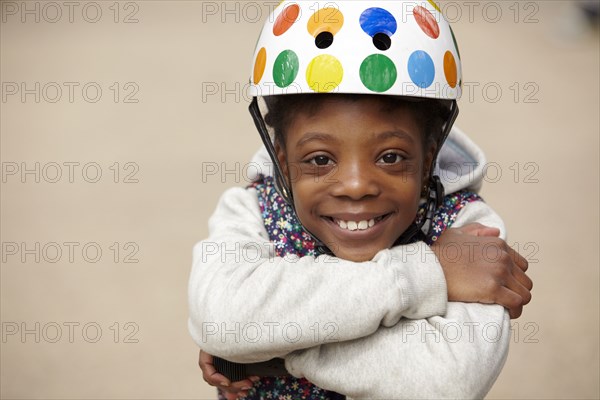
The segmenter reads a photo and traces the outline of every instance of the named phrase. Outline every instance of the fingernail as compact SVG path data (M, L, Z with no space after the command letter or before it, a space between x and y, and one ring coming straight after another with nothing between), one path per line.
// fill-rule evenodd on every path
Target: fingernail
M256 382L260 380L260 377L258 376L253 376L249 377L250 380L254 382Z
M222 384L220 385L227 387L229 386L229 383L225 381L224 381L220 383Z
M249 390L252 388L248 386L245 386L240 389L245 390Z

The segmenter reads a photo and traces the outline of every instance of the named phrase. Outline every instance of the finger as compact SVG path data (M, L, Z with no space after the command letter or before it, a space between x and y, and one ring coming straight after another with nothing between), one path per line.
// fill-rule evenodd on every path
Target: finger
M206 370L212 370L211 373L214 371L213 363L213 359L212 355L209 354L201 350L200 349L199 356L199 360L198 362L199 366L203 372L206 372Z
M476 236L484 236L495 237L499 237L501 232L499 228L491 227L484 226L483 228L477 231Z
M517 267L515 267L512 272L514 277L526 288L530 291L531 291L533 287L533 283L531 279L526 275L524 271Z
M523 299L519 294L505 286L499 287L499 289L494 303L502 306L509 310L512 316L516 310L521 307L522 309Z
M506 280L506 287L510 290L517 294L521 299L521 304L519 305L524 305L528 304L531 300L532 296L529 290L518 280L513 276L509 276Z
M228 388L231 384L228 378L218 372L215 368L213 364L213 356L205 352L200 351L199 360L199 364L202 371L204 380L210 385L215 386L222 388Z
M210 375L208 375L207 379L204 379L211 385L216 386L223 389L227 389L231 387L232 385L231 381L226 377L215 370L215 372Z
M498 228L485 226L479 223L471 223L459 228L458 228L462 233L474 236L488 236L497 237L500 235L500 231Z
M506 250L511 257L514 262L521 270L526 271L527 271L528 267L528 261L515 250L508 246Z
M238 391L244 391L248 390L252 388L254 384L254 382L249 379L244 379L244 380L232 382L229 389L227 390L233 391L237 390Z
M522 315L523 307L521 306L522 307L517 307L508 310L509 312L510 319L516 319L520 317Z
M249 394L245 391L237 391L233 392L229 391L230 392L224 392L225 396L228 400L234 400L245 397Z
M214 367L212 365L212 356L200 350L198 364L201 370L203 375L203 379L208 383L210 384L209 379L210 375L215 372L214 371Z

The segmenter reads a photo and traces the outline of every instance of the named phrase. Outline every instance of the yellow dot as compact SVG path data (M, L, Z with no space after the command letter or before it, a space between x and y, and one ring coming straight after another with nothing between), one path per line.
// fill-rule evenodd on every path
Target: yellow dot
M314 92L330 92L337 88L343 79L343 67L339 60L335 57L330 55L325 54L316 57L311 61L307 68L306 75L306 79L309 86Z

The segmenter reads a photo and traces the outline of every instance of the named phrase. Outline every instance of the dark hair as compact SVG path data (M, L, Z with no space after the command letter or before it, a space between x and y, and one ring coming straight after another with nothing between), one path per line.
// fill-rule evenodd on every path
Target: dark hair
M345 94L294 94L292 95L268 96L264 98L268 110L264 117L265 123L273 129L276 142L285 148L285 129L299 112L307 112L310 116L318 110L323 101L330 99L341 99L345 101L358 101L367 95ZM411 109L417 121L422 122L423 141L424 149L428 148L431 144L437 144L442 133L442 127L450 112L451 100L444 100L382 95L369 95L377 98L383 105L385 109L391 112L397 108Z

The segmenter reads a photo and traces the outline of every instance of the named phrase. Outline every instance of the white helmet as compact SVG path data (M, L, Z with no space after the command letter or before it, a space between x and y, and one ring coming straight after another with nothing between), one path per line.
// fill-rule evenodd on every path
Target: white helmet
M454 100L461 97L462 74L458 49L450 26L443 17L438 6L432 1L320 1L306 0L294 1L284 0L273 12L265 24L255 49L250 91L253 96L262 96L284 94L326 92L361 94L381 94Z
M335 1L283 0L266 21L256 47L250 82L250 94L254 97L249 109L274 165L274 177L277 190L293 208L293 195L282 174L274 146L258 104L259 97L294 94L325 93L402 96L443 100L450 104L437 144L437 153L450 131L458 112L456 101L461 97L462 75L459 52L452 29L433 0L410 1L394 0L341 0ZM434 176L432 165L429 181L429 193L427 197L427 213L430 217L443 200L444 192L439 177ZM425 222L424 218L421 223L404 236L407 240L417 232Z

